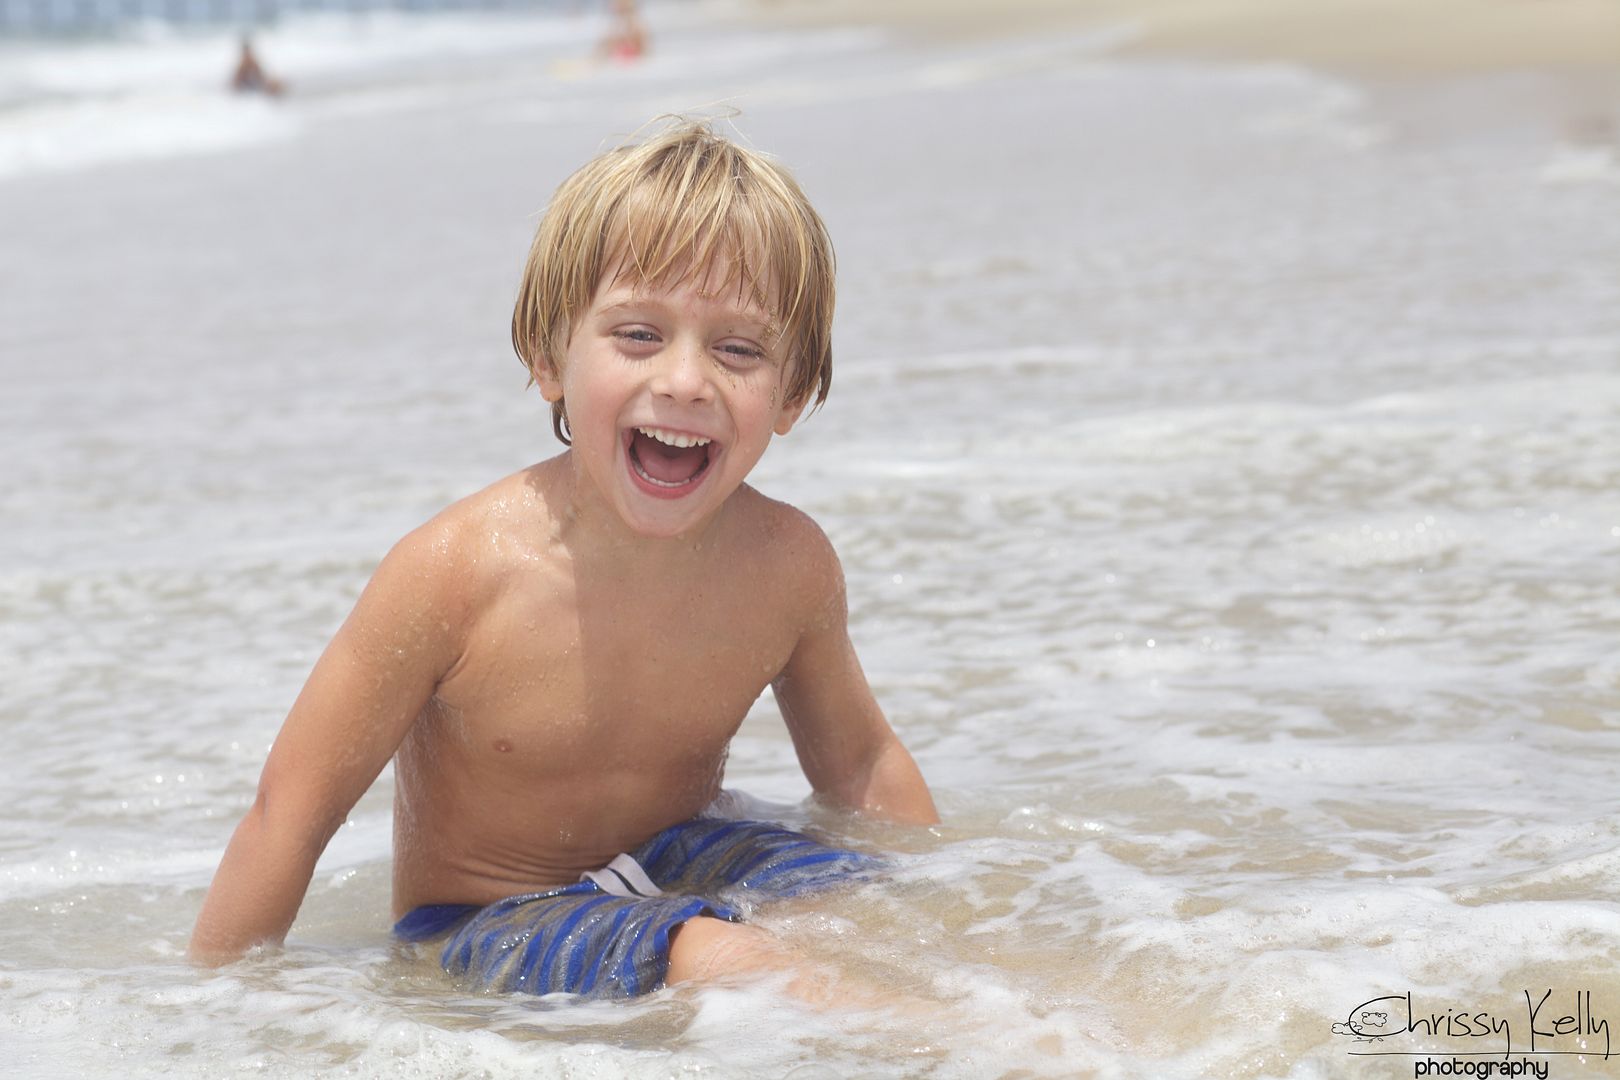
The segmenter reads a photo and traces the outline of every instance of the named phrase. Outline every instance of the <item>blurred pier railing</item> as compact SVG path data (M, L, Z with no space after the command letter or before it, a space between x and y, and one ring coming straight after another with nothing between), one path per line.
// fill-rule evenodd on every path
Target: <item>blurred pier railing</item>
M11 33L70 33L105 29L124 24L150 21L177 24L230 24L245 28L267 24L280 17L303 12L442 11L524 10L555 9L563 5L554 0L0 0L0 35Z

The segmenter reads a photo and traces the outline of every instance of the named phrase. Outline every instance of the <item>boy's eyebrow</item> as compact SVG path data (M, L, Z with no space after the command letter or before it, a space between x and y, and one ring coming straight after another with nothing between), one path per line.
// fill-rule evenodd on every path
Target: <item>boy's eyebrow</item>
M597 309L599 315L615 314L619 312L650 307L668 310L671 306L668 302L648 293L638 292L604 305ZM775 324L767 312L761 311L751 305L749 307L735 309L732 313L735 317L768 331L775 331Z
M598 314L611 314L628 309L646 306L648 302L645 298L635 297L629 297L597 308Z

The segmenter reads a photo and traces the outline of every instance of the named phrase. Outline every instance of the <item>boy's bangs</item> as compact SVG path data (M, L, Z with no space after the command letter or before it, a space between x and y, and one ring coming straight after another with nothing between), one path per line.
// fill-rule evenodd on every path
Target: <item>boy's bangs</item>
M783 332L783 307L769 285L781 278L773 272L769 232L755 215L743 212L744 200L722 187L710 197L668 202L679 195L660 190L664 185L649 185L630 190L610 222L605 239L605 266L612 267L611 285L625 281L657 291L689 285L705 296L720 296L734 290L738 301L766 313L773 337ZM680 208L671 215L671 205Z

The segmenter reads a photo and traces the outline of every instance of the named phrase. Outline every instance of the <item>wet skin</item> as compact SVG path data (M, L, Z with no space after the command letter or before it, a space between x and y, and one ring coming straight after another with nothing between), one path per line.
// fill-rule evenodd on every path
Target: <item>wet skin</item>
M530 541L518 526L545 514L548 488L569 484L566 456L504 482L470 501L439 527L466 532L456 543L477 550L470 573L481 593L467 648L441 681L400 745L396 767L395 905L398 912L426 902L487 902L544 886L569 883L664 827L695 816L718 795L727 745L755 698L785 668L805 627L825 614L809 574L787 564L794 551L821 557L825 542L803 516L744 487L726 507L732 525L699 543L681 543L671 558L637 569L556 536ZM681 588L680 581L706 581L702 589ZM780 607L758 601L779 597Z
M217 961L286 934L321 851L354 804L396 751L394 914L425 903L480 903L569 882L705 807L719 791L727 744L758 693L771 684L811 786L830 801L902 821L937 821L927 787L872 696L848 638L842 574L830 544L809 518L742 483L774 435L790 430L799 404L782 400L785 369L764 314L735 295L704 293L692 285L652 291L604 283L573 335L558 369L535 373L544 396L565 399L575 444L568 452L498 482L451 507L401 541L385 559L307 681L271 751L254 804L232 838L193 934L192 955ZM660 451L640 433L649 430L664 440L708 440L649 472L637 461Z

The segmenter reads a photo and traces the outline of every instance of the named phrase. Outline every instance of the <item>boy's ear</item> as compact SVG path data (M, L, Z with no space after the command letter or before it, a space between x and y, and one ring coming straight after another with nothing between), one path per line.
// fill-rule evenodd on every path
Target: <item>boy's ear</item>
M783 406L773 426L775 434L779 436L786 436L799 419L805 407L807 400L807 396L802 396L795 400L791 400Z
M555 403L563 399L563 389L560 375L547 358L542 357L531 369L534 380L539 389L544 400L550 403Z

